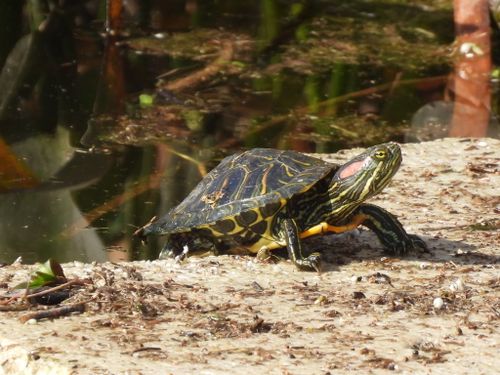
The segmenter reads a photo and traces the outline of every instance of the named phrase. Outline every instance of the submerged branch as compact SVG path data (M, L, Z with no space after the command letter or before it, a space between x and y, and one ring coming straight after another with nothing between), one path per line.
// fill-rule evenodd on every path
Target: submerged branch
M234 53L234 43L229 41L230 42L223 42L222 45L221 51L218 58L204 68L192 74L169 83L161 84L159 88L172 91L181 91L187 88L191 88L210 79L210 78L218 73L232 60Z

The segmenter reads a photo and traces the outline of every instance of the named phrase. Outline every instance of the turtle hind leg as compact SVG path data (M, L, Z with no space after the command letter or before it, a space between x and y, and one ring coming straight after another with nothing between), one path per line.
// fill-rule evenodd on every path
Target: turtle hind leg
M181 259L185 257L189 251L189 247L188 243L182 240L183 236L179 236L174 234L167 235L167 239L158 257L158 259L162 260L167 259Z
M203 257L209 255L218 255L219 251L218 244L211 239L205 237L194 231L189 232L175 233L169 234L165 243L159 255L159 259L174 259L181 260L188 256L194 256Z
M305 270L315 270L320 273L321 267L321 254L317 253L314 253L305 258L302 254L302 250L299 231L294 220L289 218L282 219L281 227L282 234L286 241L286 246L290 260L300 269Z
M420 249L425 252L429 252L427 245L422 239L415 235L409 234L406 232L402 225L396 217L387 211L377 206L369 204L361 204L358 208L352 215L363 215L364 220L361 224L374 232L389 254L400 255L406 254L410 250L415 250Z

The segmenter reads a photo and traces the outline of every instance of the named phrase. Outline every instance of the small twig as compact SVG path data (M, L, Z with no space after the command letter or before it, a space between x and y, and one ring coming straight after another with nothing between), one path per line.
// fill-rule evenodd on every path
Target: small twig
M20 316L19 319L22 324L32 319L39 320L46 318L56 318L68 315L75 312L82 313L85 311L85 303L81 302L76 304L64 306L57 308L46 310L37 311Z
M203 178L207 173L207 169L203 163L188 155L184 153L178 151L173 148L166 145L165 144L165 149L169 151L170 153L174 154L179 157L192 163L197 167L198 171Z
M142 347L137 349L136 349L130 352L132 354L133 354L146 351L159 351L163 350L159 347Z
M493 306L490 307L490 308L493 312L497 318L500 318L500 311L498 310Z
M85 283L83 280L79 279L73 279L63 284L38 292L30 294L26 294L22 297L25 299L37 297L51 293L59 290L64 289L72 285L84 285Z
M29 288L31 276L28 276L28 280L26 282L26 287L23 294L23 298L25 298L27 296L29 292Z
M19 297L13 296L15 297L8 297L4 300L1 300L0 302L0 306L2 305L6 305L10 304L10 303L18 298ZM6 298L4 297L2 296L2 298Z
M0 304L0 311L4 312L9 311L20 311L27 310L30 306L30 305L25 303L23 304L17 304L13 305L3 304L4 303Z
M85 280L79 279L74 279L62 284L58 285L35 293L29 294L29 288L26 288L22 293L18 293L10 296L9 297L5 296L0 296L0 298L6 297L6 299L0 301L0 305L8 305L17 299L21 299L26 300L30 298L33 298L45 295L59 290L64 289L72 285L83 285L86 283Z

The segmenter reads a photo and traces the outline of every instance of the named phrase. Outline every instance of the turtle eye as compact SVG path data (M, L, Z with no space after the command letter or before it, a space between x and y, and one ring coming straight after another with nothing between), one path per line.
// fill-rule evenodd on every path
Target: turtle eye
M374 155L376 159L380 160L384 160L386 158L387 154L386 150L382 150L377 150Z
M375 159L380 160L384 160L387 156L387 151L385 150L379 150L375 151Z

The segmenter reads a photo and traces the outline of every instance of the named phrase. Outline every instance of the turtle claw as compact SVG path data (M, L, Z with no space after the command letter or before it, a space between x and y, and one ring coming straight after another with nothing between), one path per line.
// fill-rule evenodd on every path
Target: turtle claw
M269 260L270 259L272 255L270 250L269 248L264 246L265 247L260 248L257 253L256 256L257 260L265 262Z
M411 248L415 250L420 249L424 252L429 253L430 253L430 251L427 245L424 240L422 240L419 236L415 235L409 235L409 238L411 242Z
M322 262L320 253L315 252L310 255L306 258L301 260L296 260L296 264L300 269L310 271L314 270L315 271L319 273L321 272L321 266Z
M322 265L321 253L312 253L311 255L307 257L307 259L310 263L312 267L316 272L321 273Z
M176 249L169 246L165 246L161 251L158 257L159 260L174 259L177 261L181 261L185 259L186 258L189 251L189 247L185 244L180 252Z
M159 261L160 260L172 259L176 257L176 256L175 252L171 249L162 249L158 257Z
M407 254L411 250L420 250L426 253L430 253L426 243L421 238L416 235L412 235L408 234L404 240L398 242L393 244L388 249L387 247L386 252L392 255L403 255Z

